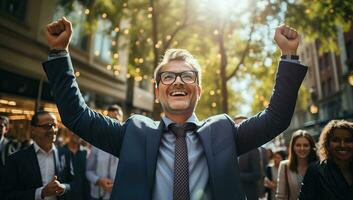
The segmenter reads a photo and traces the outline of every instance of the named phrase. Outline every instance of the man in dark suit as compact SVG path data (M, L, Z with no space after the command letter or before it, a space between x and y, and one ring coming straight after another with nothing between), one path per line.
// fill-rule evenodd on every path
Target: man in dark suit
M71 167L70 153L65 149L53 146L57 132L57 121L54 115L45 111L41 111L34 115L31 122L31 132L34 143L27 148L10 155L5 166L4 181L2 182L3 194L2 198L6 200L31 200L35 199L62 200L67 199L67 195L70 190L73 178Z
M259 196L258 193L259 190L257 182L261 179L261 171L260 161L261 163L259 149L256 148L238 157L239 170L240 176L240 180L246 196L247 200L258 200ZM235 124L239 124L243 121L247 119L247 117L243 116L236 116L234 119Z
M161 63L157 67L155 71L155 93L157 100L161 103L164 113L161 121L155 121L145 116L135 115L123 122L112 120L95 112L88 107L83 99L74 76L74 72L68 52L68 47L72 33L71 23L65 17L46 26L45 33L51 50L49 54L49 61L42 63L56 98L56 102L64 124L75 133L95 146L118 157L119 161L116 177L118 181L114 183L111 199L223 199L245 199L240 182L237 156L247 152L267 142L279 134L289 126L294 109L298 90L307 70L305 66L299 64L298 58L295 54L299 43L299 36L295 30L285 26L276 29L275 39L283 54L283 59L279 64L274 91L268 107L262 112L250 118L237 126L229 116L224 114L211 117L203 121L198 120L194 111L201 94L201 73L199 64L188 51L181 49L171 49L166 52Z

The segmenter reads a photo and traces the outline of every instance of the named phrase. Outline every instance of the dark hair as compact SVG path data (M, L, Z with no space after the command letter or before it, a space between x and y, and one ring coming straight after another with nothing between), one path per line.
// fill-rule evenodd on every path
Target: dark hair
M0 121L2 121L8 129L9 126L9 118L5 116L0 115Z
M286 156L287 156L285 151L281 150L274 152L273 155L276 154L280 155L284 161L285 158L286 160Z
M39 116L47 114L53 114L47 111L37 111L32 117L31 121L31 125L33 126L38 125L39 117Z
M115 104L108 106L107 110L110 111L115 111L122 112L122 108L116 104Z
M288 158L289 162L289 169L292 171L297 172L297 168L298 164L297 156L294 151L294 147L297 140L298 139L302 137L306 138L309 142L310 146L310 150L307 160L308 158L308 164L317 160L317 157L315 144L314 140L310 134L307 131L303 130L298 130L294 132L291 139L289 147L289 154Z
M329 157L329 150L328 152L329 141L333 135L334 134L334 130L339 129L343 129L349 131L353 136L353 123L343 120L331 120L323 129L320 136L319 141L319 149L318 153L321 161L327 160Z

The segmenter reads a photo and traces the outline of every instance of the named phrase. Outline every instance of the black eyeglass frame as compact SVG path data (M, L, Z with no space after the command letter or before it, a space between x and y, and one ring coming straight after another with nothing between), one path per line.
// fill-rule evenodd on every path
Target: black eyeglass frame
M50 130L53 126L55 129L58 128L57 125L57 123L46 123L48 124L39 125L37 124L32 126L37 127L38 127L42 128L46 130Z
M181 81L186 84L192 84L196 83L199 84L198 71L192 70L186 70L188 71L184 71L177 73L178 72L167 71L159 72L157 77L156 86L158 87L160 82L165 85L171 85L176 81L177 77L180 77ZM183 80L182 75L182 74L186 72L191 72L195 73L196 77L195 81L192 83L187 83ZM165 84L161 79L161 77L163 73L170 73L175 74L175 78L173 82L169 84Z

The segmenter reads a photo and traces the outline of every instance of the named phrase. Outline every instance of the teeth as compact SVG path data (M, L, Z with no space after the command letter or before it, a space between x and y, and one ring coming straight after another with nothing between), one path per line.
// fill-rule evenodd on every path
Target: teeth
M180 91L175 91L171 93L172 96L179 95L186 95L186 92Z

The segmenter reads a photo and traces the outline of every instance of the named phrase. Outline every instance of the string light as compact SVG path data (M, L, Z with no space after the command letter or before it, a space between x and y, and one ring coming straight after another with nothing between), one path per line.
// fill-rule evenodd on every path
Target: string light
M152 18L152 14L150 12L147 16L147 18Z
M121 73L118 71L114 71L114 75L117 76Z
M113 54L114 59L118 59L119 58L119 54L118 53L114 53L114 56Z
M218 33L220 32L216 29L217 30L214 30L213 34L216 35L220 34Z
M153 7L149 7L148 10L150 12L154 11L153 10Z
M94 54L96 55L94 56L99 56L100 54L100 53L97 49Z
M216 102L214 102L210 105L214 108L217 106Z
M123 7L127 7L127 3L125 3L124 2Z
M78 77L80 76L80 72L78 70L76 73L75 71L75 76Z
M212 96L215 94L214 90L212 90L208 93Z
M119 27L115 27L114 30L117 34L120 30Z
M167 35L166 38L166 40L170 40L171 39L171 35Z
M124 32L124 34L127 34L125 35L129 34L129 29L125 29Z
M140 73L140 68L137 68L135 69L136 73Z
M132 76L129 74L130 73L126 74L126 78L128 78L128 79Z
M111 70L111 65L108 65L106 66L107 70Z
M103 19L107 18L107 14L105 13L103 13L102 16Z
M116 45L116 41L113 40L112 42L112 46L115 46Z
M85 9L84 13L87 15L91 12L90 11L89 9Z
M144 59L143 58L139 58L139 62L141 65L144 61Z
M178 45L178 41L174 41L173 44L174 46Z

